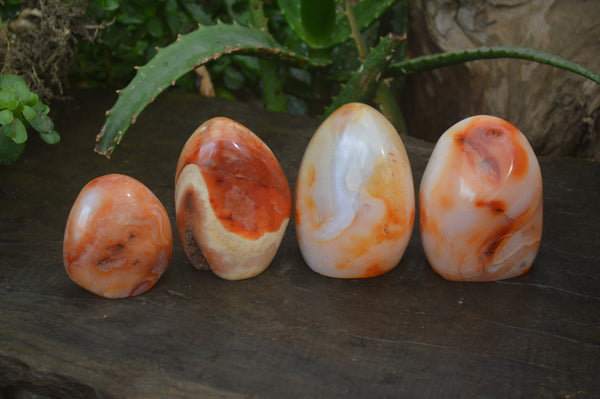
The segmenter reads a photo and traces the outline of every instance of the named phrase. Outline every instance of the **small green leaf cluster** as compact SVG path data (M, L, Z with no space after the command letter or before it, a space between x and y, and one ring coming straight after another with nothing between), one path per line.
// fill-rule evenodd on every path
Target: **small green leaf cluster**
M27 132L27 127L31 127L39 133L42 140L49 144L54 144L60 141L60 136L55 130L53 122L48 115L49 107L39 100L38 95L30 91L26 82L19 75L7 74L0 76L0 139L0 163L8 164L14 162L19 156L28 137Z

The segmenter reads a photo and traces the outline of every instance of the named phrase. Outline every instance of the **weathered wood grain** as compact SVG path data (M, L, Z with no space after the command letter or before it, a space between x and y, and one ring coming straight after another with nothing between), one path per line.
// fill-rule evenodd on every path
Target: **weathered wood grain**
M59 107L55 120L64 140L54 148L31 140L22 159L15 165L0 169L0 389L9 394L25 391L52 398L297 398L504 397L591 398L600 396L600 228L600 164L565 158L542 158L545 223L541 249L531 272L521 277L496 283L454 283L443 280L428 267L416 229L405 255L398 267L384 276L361 280L337 280L316 275L303 263L291 225L272 265L262 274L250 280L231 282L192 268L177 242L169 268L154 288L142 296L121 300L109 300L94 296L69 281L62 264L62 236L68 212L79 190L93 177L112 172L126 173L142 181L161 199L174 222L173 179L178 154L188 136L202 121L217 115L229 116L250 127L272 147L293 187L303 151L319 121L310 119L262 112L244 105L169 91L147 109L127 135L111 161L92 153L94 137L114 96L100 92L77 93L74 103ZM405 140L418 187L432 145L409 138Z
M512 59L498 59L477 61L410 76L403 91L406 100L403 108L408 116L406 120L411 135L427 140L434 140L438 134L456 121L456 116L464 117L476 114L491 114L508 120L525 134L538 154L563 154L600 160L600 85L575 74L563 70L532 62ZM600 2L585 0L409 0L410 17L409 54L416 56L468 49L482 46L517 45L533 48L561 56L596 72L600 70Z

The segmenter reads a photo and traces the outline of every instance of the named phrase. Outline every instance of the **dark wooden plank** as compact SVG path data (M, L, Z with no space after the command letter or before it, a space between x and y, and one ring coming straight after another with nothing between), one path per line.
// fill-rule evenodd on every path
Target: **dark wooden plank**
M273 148L293 188L302 153L319 121L306 118L260 112L246 105L200 98L186 93L168 92L147 108L109 161L91 152L105 110L114 102L114 95L96 91L78 93L74 102L59 107L55 119L64 141L50 148L32 137L22 161L0 170L0 385L10 392L25 390L49 397L90 398L167 398L394 397L597 397L600 393L600 235L599 230L600 164L565 158L541 158L545 190L545 223L541 249L531 272L518 278L494 283L456 283L445 281L428 267L416 229L400 266L383 276L361 280L337 280L316 275L302 260L291 225L272 265L262 274L250 280L229 282L193 269L176 241L171 264L158 284L145 295L122 300L109 300L91 295L70 281L62 266L62 237L68 211L82 186L96 176L113 172L124 173L143 181L162 200L173 221L173 179L178 153L188 136L203 120L219 115L232 117L258 133ZM418 187L432 145L412 139L405 139Z

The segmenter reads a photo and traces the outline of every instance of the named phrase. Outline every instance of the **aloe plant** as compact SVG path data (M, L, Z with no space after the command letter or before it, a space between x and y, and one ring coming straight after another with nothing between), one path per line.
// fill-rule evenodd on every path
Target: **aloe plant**
M279 44L273 37L258 29L232 24L221 23L210 26L200 26L197 30L185 35L180 35L174 43L158 51L155 57L147 64L137 69L137 74L128 86L119 92L119 97L114 107L107 112L107 119L97 138L96 151L109 157L131 124L135 122L141 111L168 87L174 85L178 78L199 66L223 56L234 54L253 54L275 59L318 66L327 64L327 60L314 57L309 58L296 53Z
M119 97L113 108L107 112L106 122L97 137L96 152L109 157L121 140L126 131L150 102L185 73L218 58L235 54L250 54L264 59L291 63L312 68L335 68L334 59L330 50L351 38L355 43L360 61L359 65L325 112L330 112L346 102L379 100L381 107L398 118L395 124L403 123L400 110L394 101L392 89L382 81L386 77L400 77L445 66L481 59L509 57L523 59L547 64L579 74L600 84L600 75L588 70L577 64L546 52L528 48L507 46L503 47L485 47L408 59L404 45L406 29L398 35L391 34L380 39L373 49L369 50L360 32L367 28L394 4L397 0L361 0L353 10L349 0L345 2L345 12L337 11L338 4L336 0L277 0L281 12L299 40L303 42L303 46L289 46L278 41L268 31L268 25L261 8L261 0L249 0L254 27L242 26L236 23L201 26L193 32L179 36L175 42L160 50L145 66L137 68L137 74L128 86L119 92ZM281 83L276 73L276 65L272 62L261 62L263 82L263 96L268 108L282 110Z
M381 77L390 63L393 56L399 46L407 38L404 36L398 36L390 33L389 35L381 39L378 44L366 57L363 61L361 68L355 72L347 83L343 87L339 94L325 110L325 114L328 115L344 104L351 102L361 102L368 101L372 98L380 83Z

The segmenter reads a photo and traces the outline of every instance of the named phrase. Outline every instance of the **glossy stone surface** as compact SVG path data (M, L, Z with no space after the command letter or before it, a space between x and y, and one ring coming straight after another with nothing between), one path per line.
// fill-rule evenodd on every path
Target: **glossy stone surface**
M410 165L402 140L389 121L372 107L358 103L351 103L340 108L330 115L317 130L306 149L299 171L296 189L295 221L298 240L302 254L307 264L315 271L326 276L344 278L372 277L385 273L397 265L405 250L412 232L415 208L414 189Z
M416 226L399 266L378 278L341 280L322 277L305 265L290 225L271 266L258 277L233 283L193 269L177 243L168 268L151 291L128 300L103 300L73 284L62 266L62 241L67 215L79 191L91 178L116 171L129 173L148 185L168 210L174 209L173 178L181 148L199 122L220 114L242 122L260 135L275 153L291 185L295 181L304 150L320 123L317 119L257 110L253 105L200 96L178 90L167 90L143 112L109 161L92 151L94 139L116 97L113 90L89 90L73 94L73 100L56 103L54 120L63 141L54 147L34 138L15 165L0 168L0 389L5 397L151 399L240 398L285 399L324 398L490 398L592 398L600 389L599 295L600 289L600 211L600 162L564 157L539 157L544 183L544 232L540 249L530 272L511 280L476 284L449 283L432 270L426 260ZM415 182L419 183L434 144L403 136ZM3 387L18 387L36 393L15 395Z
M421 237L426 256L433 269L446 279L460 281L491 281L511 278L527 272L535 259L541 241L543 212L542 193L542 179L537 159L525 136L514 126L499 118L482 115L468 118L454 125L441 136L435 147L427 166L421 183L419 196Z
M163 205L149 189L139 181L125 175L111 174L93 179L81 190L68 216L63 243L63 261L67 272L73 281L90 292L109 298L120 298L138 295L150 289L159 279L168 265L172 251L172 233L170 221Z
M246 127L228 118L218 117L203 123L190 137L182 150L177 166L175 184L175 202L179 237L186 254L194 266L199 269L209 269L224 279L235 280L253 277L265 270L274 258L288 224L292 208L290 187L276 158L264 142Z

